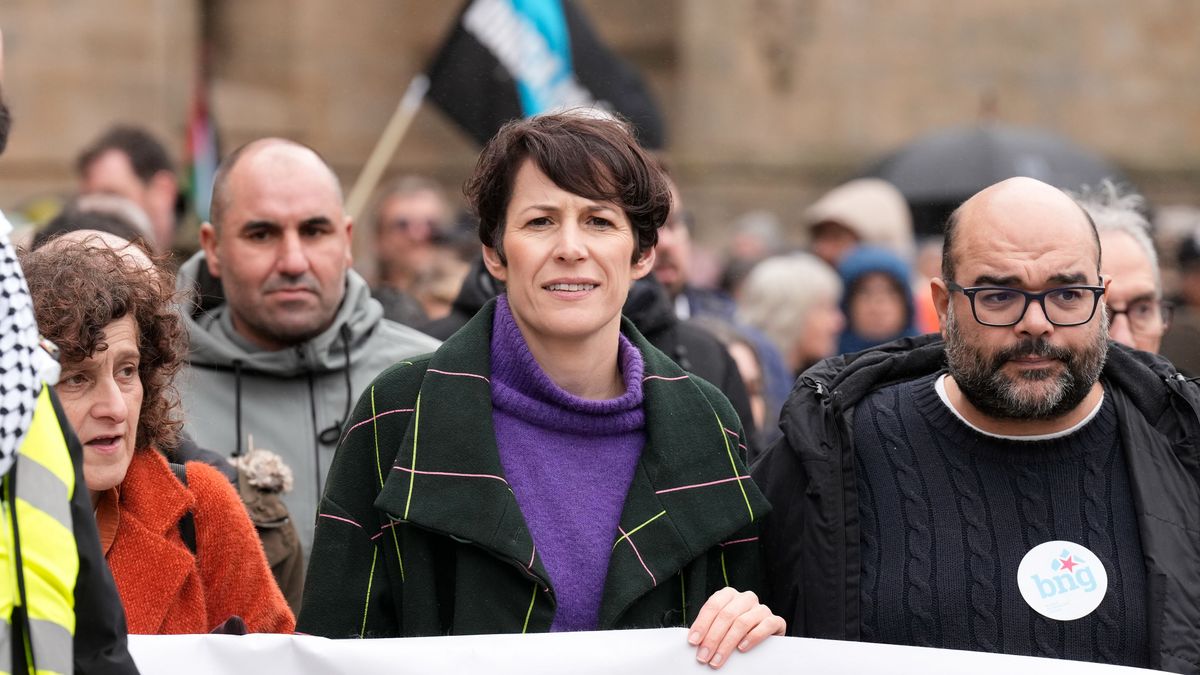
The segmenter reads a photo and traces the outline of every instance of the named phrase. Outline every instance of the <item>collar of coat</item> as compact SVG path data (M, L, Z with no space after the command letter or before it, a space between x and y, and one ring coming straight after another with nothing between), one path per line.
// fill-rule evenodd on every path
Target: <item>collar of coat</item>
M731 407L711 385L690 376L643 338L628 320L622 319L621 330L643 354L646 442L627 495L614 541L600 614L600 626L611 624L638 598L714 547L734 544L735 534L764 515L770 507L749 478L741 459L741 426ZM490 381L490 343L495 303L491 301L429 359L401 447L375 505L390 517L476 545L508 561L547 590L552 587L512 491L504 477L493 429Z
M179 521L188 510L195 511L195 500L191 492L175 478L165 458L155 449L140 449L135 452L121 486L120 527L109 556L121 557L120 561L109 559L122 572L133 572L139 560L154 560L154 578L121 578L116 580L128 612L138 614L137 630L153 630L163 625L169 612L176 607L176 602L187 579L196 569L195 559L178 534Z

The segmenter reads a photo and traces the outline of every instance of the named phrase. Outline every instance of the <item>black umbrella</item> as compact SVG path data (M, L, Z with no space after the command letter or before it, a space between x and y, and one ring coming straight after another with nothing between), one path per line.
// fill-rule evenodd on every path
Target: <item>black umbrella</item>
M1078 191L1083 185L1094 185L1106 178L1123 183L1129 182L1117 168L1102 158L1057 135L1045 131L994 124L940 130L920 137L891 154L862 174L884 179L896 186L906 198L913 213L914 229L917 234L935 234L941 232L946 217L966 199L985 187L1005 179L1018 176L1032 177L1064 189Z

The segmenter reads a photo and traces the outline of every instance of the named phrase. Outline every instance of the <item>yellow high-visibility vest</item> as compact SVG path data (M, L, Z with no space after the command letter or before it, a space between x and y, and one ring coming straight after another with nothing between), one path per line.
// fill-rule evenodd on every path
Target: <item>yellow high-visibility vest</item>
M3 478L0 499L0 673L13 673L14 610L23 605L28 618L29 634L22 637L29 673L67 675L73 672L73 638L75 627L74 591L79 569L79 563L70 508L70 502L76 488L74 466L47 388L43 386L30 426L22 442L15 465Z

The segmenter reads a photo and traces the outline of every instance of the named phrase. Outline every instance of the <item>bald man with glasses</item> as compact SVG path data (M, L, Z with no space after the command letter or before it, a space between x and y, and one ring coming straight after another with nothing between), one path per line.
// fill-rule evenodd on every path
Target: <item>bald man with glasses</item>
M989 187L962 204L947 224L942 276L930 282L942 332L820 362L800 377L781 418L784 435L751 469L774 508L764 525L770 604L800 636L1019 654L1195 672L1200 670L1200 474L1197 468L1200 390L1158 357L1109 342L1107 296L1114 282L1102 274L1100 237L1090 216L1064 192L1031 178L1014 178Z

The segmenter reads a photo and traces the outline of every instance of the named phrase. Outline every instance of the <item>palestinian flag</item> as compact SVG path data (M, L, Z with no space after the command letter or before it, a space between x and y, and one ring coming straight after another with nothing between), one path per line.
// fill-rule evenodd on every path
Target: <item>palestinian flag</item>
M199 221L205 223L208 219L213 186L213 180L219 159L217 137L210 113L208 98L207 53L205 48L199 61L189 112L186 143L187 181L188 199Z
M427 70L431 83L428 97L482 145L508 120L571 107L597 106L624 116L637 128L640 142L648 148L662 148L665 139L660 111L637 73L601 42L584 15L571 0L471 0L460 15L454 28Z

